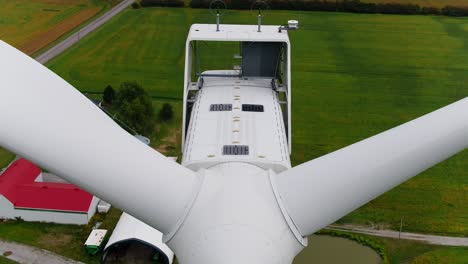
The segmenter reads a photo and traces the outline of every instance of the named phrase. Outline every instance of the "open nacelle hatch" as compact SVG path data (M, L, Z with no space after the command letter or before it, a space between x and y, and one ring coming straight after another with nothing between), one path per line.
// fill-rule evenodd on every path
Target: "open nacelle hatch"
M204 86L207 78L216 78L218 84L225 78L232 80L237 78L239 82L261 80L268 80L269 86L278 94L277 98L281 107L289 152L291 151L291 92L290 69L290 44L287 31L278 32L278 26L262 26L262 32L257 32L257 26L247 25L222 25L220 31L216 31L216 25L206 24L193 24L190 30L186 45L184 91L184 101L182 151L184 148L184 144L190 122L192 108L198 93ZM212 102L217 105L223 102Z

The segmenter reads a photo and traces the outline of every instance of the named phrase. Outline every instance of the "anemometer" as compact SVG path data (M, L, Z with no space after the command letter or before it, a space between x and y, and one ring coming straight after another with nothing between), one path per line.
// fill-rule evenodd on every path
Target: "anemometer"
M216 32L220 32L220 17L225 14L228 7L226 3L222 0L214 0L210 2L209 7L210 13L216 17ZM270 8L267 2L262 0L256 0L251 4L250 11L258 12L257 15L257 32L261 32L262 20L263 16L262 11L266 11L270 9ZM282 33L282 30L297 30L299 26L299 22L296 20L289 20L287 25L283 25L278 28L278 32Z

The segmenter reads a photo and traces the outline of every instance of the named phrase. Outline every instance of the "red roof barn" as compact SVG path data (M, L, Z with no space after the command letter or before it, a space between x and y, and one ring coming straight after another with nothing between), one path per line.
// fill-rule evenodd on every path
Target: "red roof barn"
M9 218L20 217L28 221L41 221L63 223L86 224L95 212L98 199L91 194L80 189L74 185L68 183L58 182L43 182L41 169L29 161L21 158L13 162L0 176L0 218Z

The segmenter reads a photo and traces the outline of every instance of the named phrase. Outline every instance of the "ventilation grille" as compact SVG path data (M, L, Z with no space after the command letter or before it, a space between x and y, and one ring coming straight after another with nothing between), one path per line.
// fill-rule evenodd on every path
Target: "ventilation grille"
M249 155L249 146L245 145L224 145L223 148L223 155Z
M211 104L210 107L210 111L232 111L232 104Z
M247 104L242 104L242 111L255 112L264 112L264 107L263 105Z

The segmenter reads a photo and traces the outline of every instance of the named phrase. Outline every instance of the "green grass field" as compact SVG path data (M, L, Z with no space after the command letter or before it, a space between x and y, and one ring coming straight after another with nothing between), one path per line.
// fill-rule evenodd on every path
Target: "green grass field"
M15 156L13 153L9 152L6 150L2 148L0 148L0 170L1 170L7 166L15 157Z
M18 262L16 262L11 260L5 257L1 256L0 257L0 264L13 264Z
M104 215L96 214L88 225L69 225L46 223L17 221L13 220L0 222L0 238L48 250L72 259L80 261L84 263L99 263L100 255L92 256L87 255L83 245L89 235L94 224L98 221L102 222L101 228L106 229L112 232L120 217L121 211L112 207L108 214Z
M468 95L468 19L425 16L365 15L341 13L291 12L271 11L264 19L265 24L278 24L292 18L300 20L301 29L290 34L292 43L293 83L293 163L298 164L335 150L405 122L462 98ZM213 23L213 18L207 10L156 8L146 8L137 10L128 10L50 63L49 67L80 90L90 92L101 92L107 83L116 86L124 80L137 80L157 99L181 99L185 40L190 23ZM406 231L468 235L468 215L466 210L468 203L468 152L465 151L389 192L343 218L341 222L376 225L397 229L402 216ZM222 18L224 23L255 23L255 16L248 12L231 12ZM213 53L226 51L211 47Z

